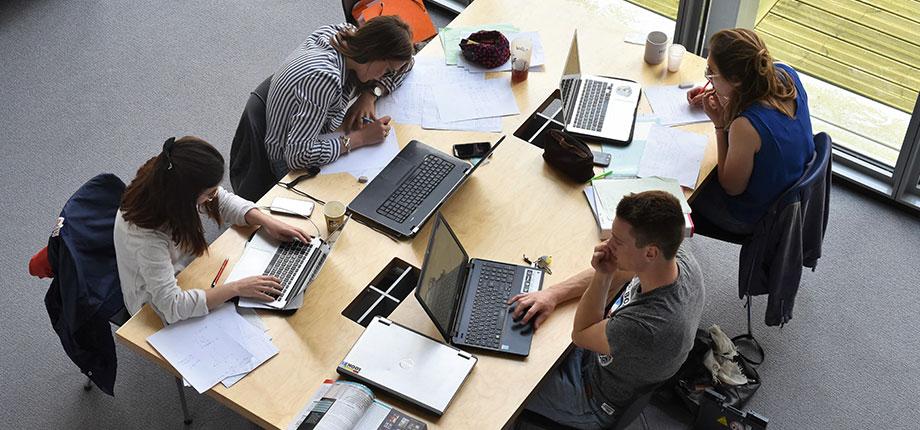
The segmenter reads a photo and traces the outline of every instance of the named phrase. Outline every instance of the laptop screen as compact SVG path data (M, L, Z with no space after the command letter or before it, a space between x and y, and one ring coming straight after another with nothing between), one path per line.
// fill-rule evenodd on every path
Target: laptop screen
M469 260L468 256L442 216L438 213L426 253L417 289L416 296L446 340L450 342L450 333L451 323L463 279L464 270Z
M563 106L562 112L563 112L564 123L568 124L569 120L573 117L573 112L577 94L581 82L580 77L580 65L577 40L577 30L573 38L559 85Z

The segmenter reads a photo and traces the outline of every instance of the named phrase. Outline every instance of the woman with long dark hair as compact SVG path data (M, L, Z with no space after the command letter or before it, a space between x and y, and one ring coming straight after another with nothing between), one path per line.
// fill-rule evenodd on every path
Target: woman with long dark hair
M266 107L266 129L265 144L272 171L279 180L290 170L298 170L327 164L348 153L361 147L381 143L389 133L390 117L376 118L375 105L377 98L390 93L398 87L411 67L414 49L410 27L396 16L380 16L357 28L349 24L323 26L310 35L305 42L292 53L272 77ZM342 137L321 137L321 135L340 130L345 133Z
M224 284L212 289L179 289L175 275L193 258L204 254L208 248L200 216L204 214L219 223L226 222L236 225L261 225L274 239L309 241L309 236L305 232L264 214L252 203L225 190L219 185L224 176L224 158L214 147L199 138L183 137L166 141L160 154L150 159L138 169L136 176L125 191L115 222L114 239L119 276L127 309L133 316L147 302L168 323L202 315L232 298L238 296L271 301L279 294L281 287L277 278L265 276L255 276Z
M807 96L795 70L783 63L775 63L762 39L752 30L738 28L718 31L711 37L706 77L712 84L712 89L696 88L687 92L690 104L702 106L715 126L718 147L717 182L708 184L693 202L693 213L701 215L728 231L740 234L750 233L754 226L780 194L794 184L801 176L814 151L814 145Z

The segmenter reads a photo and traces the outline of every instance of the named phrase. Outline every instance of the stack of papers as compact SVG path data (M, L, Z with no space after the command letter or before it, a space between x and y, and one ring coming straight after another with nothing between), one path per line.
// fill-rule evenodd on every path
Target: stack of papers
M179 372L186 381L201 394L220 382L228 389L247 374L278 353L278 349L274 346L260 322L258 327L246 319L253 319L251 315L246 318L240 315L232 304L226 304L202 317L181 321L165 327L147 338L148 342Z
M704 156L708 140L706 136L668 127L652 126L648 133L644 151L639 166L637 177L644 177L655 176L678 179L680 185L691 189L695 188L700 171L701 162Z
M510 85L510 78L486 79L482 73L470 73L461 68L446 65L441 59L420 57L399 88L389 95L379 100L376 105L377 117L390 116L399 124L416 124L428 129L493 132L501 132L501 116L519 114L519 110Z
M609 239L617 206L624 196L635 193L653 190L661 190L669 193L677 198L685 215L685 237L691 236L693 231L693 224L690 217L691 209L677 180L654 177L641 178L604 179L592 181L592 185L585 188L584 192L597 222L600 232L600 239Z

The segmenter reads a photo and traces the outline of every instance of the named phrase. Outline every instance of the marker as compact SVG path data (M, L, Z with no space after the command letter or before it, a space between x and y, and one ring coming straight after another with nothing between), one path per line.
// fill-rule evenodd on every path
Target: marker
M614 172L610 171L606 171L591 178L590 181L601 179L605 178L609 176Z
M217 274L213 280L211 284L211 288L215 287L225 268L229 260L230 259L224 259L224 260Z

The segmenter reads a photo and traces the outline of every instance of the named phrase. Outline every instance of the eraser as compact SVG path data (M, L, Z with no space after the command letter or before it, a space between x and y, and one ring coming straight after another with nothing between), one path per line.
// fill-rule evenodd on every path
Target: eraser
M678 87L682 89L688 89L693 87L695 83L691 82L683 82L679 84Z

